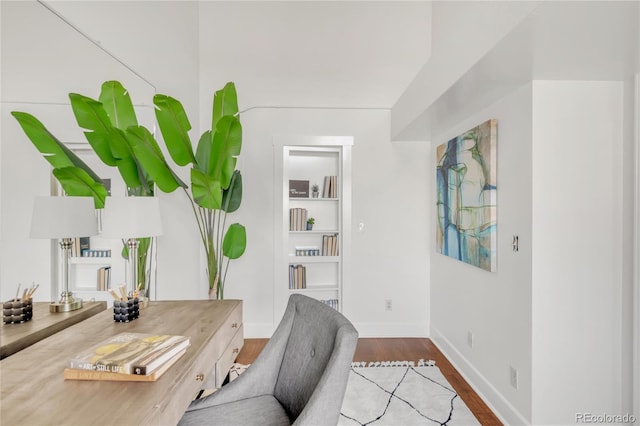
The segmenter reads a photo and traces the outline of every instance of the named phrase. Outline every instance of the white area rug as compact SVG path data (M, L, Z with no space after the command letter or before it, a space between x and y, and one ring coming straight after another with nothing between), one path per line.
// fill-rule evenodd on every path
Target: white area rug
M433 361L421 361L415 365L411 362L404 361L365 363L353 363L339 422L341 426L368 425L408 426L417 425L446 425L450 426L463 425L476 425L480 424L452 387L447 381ZM230 380L236 379L249 365L234 364L230 372Z
M390 362L372 363L365 366L361 363L353 363L340 418L338 425L451 425L476 425L480 424L444 377L433 361L414 363L413 362Z

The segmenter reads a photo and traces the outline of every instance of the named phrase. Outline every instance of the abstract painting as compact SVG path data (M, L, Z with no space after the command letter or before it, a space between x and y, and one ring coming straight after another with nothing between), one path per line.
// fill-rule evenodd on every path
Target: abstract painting
M491 119L436 147L437 163L436 189L437 197L437 218L436 243L438 252L491 272L496 270L496 184L497 119Z

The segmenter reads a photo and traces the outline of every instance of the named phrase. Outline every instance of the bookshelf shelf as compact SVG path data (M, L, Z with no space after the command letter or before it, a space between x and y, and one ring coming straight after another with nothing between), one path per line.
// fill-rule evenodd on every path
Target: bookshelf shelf
M111 257L72 257L68 259L70 264L83 265L103 265L107 266L111 264L112 260Z
M289 258L289 264L312 263L337 263L341 260L340 256L296 256L290 255Z
M349 263L346 259L350 249L351 179L351 149L353 137L302 137L288 136L274 139L276 180L282 184L282 191L276 191L276 206L282 206L281 216L276 214L275 223L277 249L275 275L274 307L277 316L283 313L288 299L292 293L302 293L326 303L339 311L343 311L343 288L348 279ZM319 185L319 197L315 198L311 196L312 185ZM314 218L313 230L305 230L307 218Z

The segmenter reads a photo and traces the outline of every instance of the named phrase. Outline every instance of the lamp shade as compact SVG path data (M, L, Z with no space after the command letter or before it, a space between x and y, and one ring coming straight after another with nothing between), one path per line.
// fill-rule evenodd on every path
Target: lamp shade
M102 231L101 236L105 238L137 238L158 236L162 234L162 225L158 198L152 197L133 197L107 197L102 216Z
M98 233L94 202L92 197L47 196L35 197L32 217L30 238L56 239L61 238L68 238L92 236Z

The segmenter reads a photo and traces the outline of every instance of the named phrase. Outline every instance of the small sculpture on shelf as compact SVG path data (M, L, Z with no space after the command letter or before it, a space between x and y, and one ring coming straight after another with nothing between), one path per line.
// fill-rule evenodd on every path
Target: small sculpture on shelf
M318 198L319 194L319 185L317 184L313 184L312 187L312 197L314 198Z
M307 231L311 231L315 222L315 220L313 217L309 217L306 223L306 229Z

